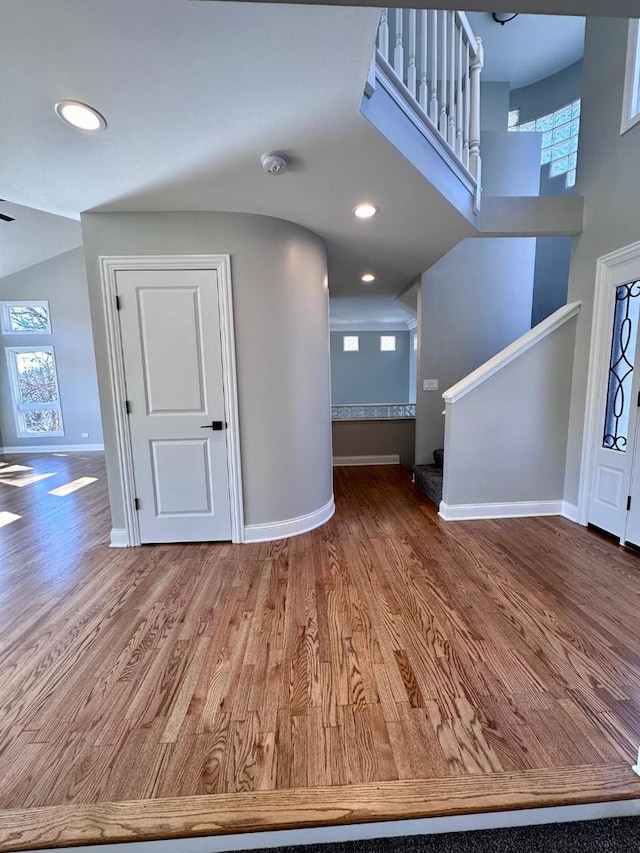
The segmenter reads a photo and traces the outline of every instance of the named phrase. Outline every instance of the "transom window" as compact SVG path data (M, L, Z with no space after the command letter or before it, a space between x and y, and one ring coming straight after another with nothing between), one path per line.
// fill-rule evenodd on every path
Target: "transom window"
M1 322L3 334L51 334L51 327L49 305L47 301L7 301L1 303Z
M359 335L343 335L343 352L359 352Z
M380 338L380 350L383 352L391 352L396 351L396 335L382 335Z
M577 100L551 113L521 124L519 110L510 110L508 120L508 130L513 131L542 133L541 165L549 164L549 177L556 177L564 174L567 188L575 185L580 118L581 100Z
M621 134L640 121L640 24L638 19L631 19L629 23L625 79L623 102L623 112L621 126Z
M5 349L18 437L48 436L60 436L64 435L54 348L50 346L36 347L9 347Z

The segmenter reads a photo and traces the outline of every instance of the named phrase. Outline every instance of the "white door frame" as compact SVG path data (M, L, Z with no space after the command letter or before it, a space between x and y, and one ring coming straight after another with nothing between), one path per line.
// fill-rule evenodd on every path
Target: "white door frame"
M220 322L225 414L227 425L227 456L230 498L232 543L244 542L244 525L235 344L230 263L230 255L137 255L133 256L99 256L104 314L106 326L109 367L118 456L120 467L126 534L117 544L121 546L137 546L141 544L138 519L135 507L135 486L132 448L126 406L125 370L116 293L116 273L125 270L215 270L217 275Z
M614 307L614 301L611 297L612 288L620 283L613 274L626 264L640 261L640 241L598 258L596 265L596 274L588 372L588 376L578 499L578 521L585 526L588 522L589 502L594 480L596 456L595 449L596 436L602 425L606 400L608 372L611 352L611 341Z

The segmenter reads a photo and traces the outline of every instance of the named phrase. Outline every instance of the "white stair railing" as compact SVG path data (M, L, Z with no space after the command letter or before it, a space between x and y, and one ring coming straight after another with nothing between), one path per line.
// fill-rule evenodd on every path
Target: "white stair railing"
M480 76L483 65L483 51L482 40L474 35L464 12L415 9L383 9L377 36L377 59L384 70L392 73L408 95L412 104L420 113L474 180L478 190L476 197L478 202L481 177L480 135Z

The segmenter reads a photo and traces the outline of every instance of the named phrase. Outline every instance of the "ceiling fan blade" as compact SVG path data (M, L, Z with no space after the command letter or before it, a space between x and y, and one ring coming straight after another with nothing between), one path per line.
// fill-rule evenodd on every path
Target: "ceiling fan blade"
M5 214L0 213L0 219L7 222L15 221L15 218L7 215Z

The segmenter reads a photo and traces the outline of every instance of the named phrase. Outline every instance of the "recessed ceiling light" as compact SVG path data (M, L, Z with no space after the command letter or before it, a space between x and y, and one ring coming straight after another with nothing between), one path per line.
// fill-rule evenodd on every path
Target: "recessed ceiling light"
M378 213L378 208L370 203L361 203L354 208L353 212L356 217L362 219L367 219L372 217Z
M80 102L66 100L60 102L55 105L55 111L58 116L67 123L79 129L96 132L104 130L107 126L106 121L103 116L91 107Z
M369 283L375 281L375 277L376 276L371 273L365 273L367 274L363 274L361 278L362 282Z

